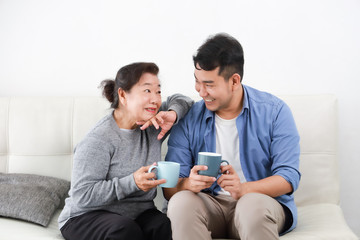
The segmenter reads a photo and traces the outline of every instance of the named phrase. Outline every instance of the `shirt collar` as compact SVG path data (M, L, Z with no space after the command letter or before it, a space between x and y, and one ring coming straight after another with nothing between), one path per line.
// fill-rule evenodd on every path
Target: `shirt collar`
M248 112L249 108L249 103L248 99L249 99L247 88L247 86L243 85L242 84L243 88L243 107L241 112L240 115L244 112L245 112L245 109L247 109L246 114L248 114L249 110Z

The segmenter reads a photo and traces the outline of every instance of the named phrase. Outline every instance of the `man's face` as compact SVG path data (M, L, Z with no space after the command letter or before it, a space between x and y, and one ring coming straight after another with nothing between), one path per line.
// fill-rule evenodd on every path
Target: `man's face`
M215 68L214 70L208 71L202 70L197 64L197 68L195 68L194 77L195 75L195 89L203 99L208 110L213 111L220 115L221 112L229 107L232 95L232 86L230 81L226 81L223 77L218 75L219 67Z

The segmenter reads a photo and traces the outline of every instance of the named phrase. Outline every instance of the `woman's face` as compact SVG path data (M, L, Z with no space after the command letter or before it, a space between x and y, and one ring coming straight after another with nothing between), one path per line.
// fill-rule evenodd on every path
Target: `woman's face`
M133 86L130 91L125 93L125 102L126 100L125 106L130 117L137 121L145 121L151 118L156 115L161 105L161 91L160 84L159 80L157 76L150 73L144 73L141 77L138 83Z

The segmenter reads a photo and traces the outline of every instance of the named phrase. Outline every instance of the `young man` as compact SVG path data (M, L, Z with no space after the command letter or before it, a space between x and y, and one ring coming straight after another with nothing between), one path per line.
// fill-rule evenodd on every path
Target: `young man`
M216 238L257 239L262 240L279 239L279 234L283 234L295 228L297 221L297 212L292 193L298 188L300 178L299 167L299 136L289 107L281 100L270 94L256 90L242 84L244 58L242 47L237 40L226 34L218 34L209 38L198 50L197 54L193 57L195 69L195 88L203 99L195 104L184 118L173 129L169 140L166 161L172 161L181 163L180 178L176 188L164 189L164 196L169 200L168 215L172 223L173 240L183 239L196 240ZM197 165L198 152L216 152L222 154L222 159L226 159L231 165L221 166L221 174L217 178L199 175L198 170L206 170L206 166Z

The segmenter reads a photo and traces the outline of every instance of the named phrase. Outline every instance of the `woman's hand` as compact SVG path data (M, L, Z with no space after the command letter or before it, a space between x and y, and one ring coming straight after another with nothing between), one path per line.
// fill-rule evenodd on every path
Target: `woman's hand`
M156 177L155 173L152 172L148 173L148 171L151 166L150 164L150 166L146 166L142 167L135 172L134 172L133 176L134 175L135 182L139 189L140 189L145 192L146 192L160 184L166 183L166 179L154 180Z
M171 111L161 111L157 113L154 117L147 121L146 122L142 121L138 121L137 124L143 126L139 129L143 130L152 125L158 130L160 126L161 127L161 131L156 139L160 140L171 128L175 122L177 118L177 115L175 111L169 110Z

